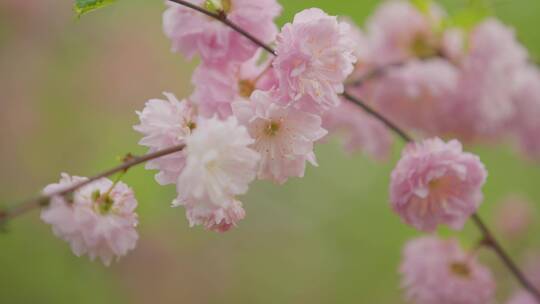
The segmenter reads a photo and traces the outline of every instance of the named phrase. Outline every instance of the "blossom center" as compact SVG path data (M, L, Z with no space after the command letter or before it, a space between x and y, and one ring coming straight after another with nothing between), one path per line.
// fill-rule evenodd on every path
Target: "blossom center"
M465 263L463 262L452 262L449 267L452 274L462 278L466 278L470 277L471 273L470 267Z
M95 190L92 194L92 199L94 203L94 210L98 212L103 215L104 215L110 212L114 203L114 201L110 196L108 192L103 194L98 190Z
M275 136L280 129L281 128L280 123L275 121L271 121L267 126L265 130L265 133L270 136Z
M442 178L437 178L430 181L428 184L430 192L431 193L439 194L443 194L444 192L452 187L452 178L450 177L440 177Z
M189 131L193 131L197 126L197 124L195 122L191 121L187 123L187 127L191 130Z
M249 98L255 89L255 85L252 81L248 80L240 80L238 83L238 89L239 95L245 98Z
M410 48L413 55L423 59L432 57L436 55L437 51L433 44L429 39L429 38L422 34L417 34L413 41Z

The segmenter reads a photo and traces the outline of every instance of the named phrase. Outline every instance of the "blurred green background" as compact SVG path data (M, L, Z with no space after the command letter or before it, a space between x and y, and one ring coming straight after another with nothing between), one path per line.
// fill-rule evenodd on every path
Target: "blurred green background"
M53 236L49 227L40 222L37 211L9 223L6 233L0 234L0 303L394 303L401 303L397 268L402 244L416 233L391 213L387 200L389 173L397 158L401 144L396 144L394 156L386 163L376 163L360 155L347 156L335 141L317 147L320 168L309 168L305 178L293 180L283 187L257 182L243 199L248 215L238 228L224 235L189 228L182 209L170 209L175 187L161 187L153 181L154 172L138 168L131 170L124 180L135 189L139 202L141 239L135 251L109 268L72 254L67 244ZM1 0L0 5L0 139L0 202L7 205L36 194L42 186L58 179L61 171L86 176L116 164L117 158L128 152L144 153L137 143L139 137L131 128L138 121L135 113L147 99L161 96L161 91L171 91L182 97L190 94L190 74L196 64L170 52L169 45L161 30L162 1L125 0L77 20L73 14L71 0ZM479 212L490 222L498 200L509 194L520 194L540 204L540 166L520 160L519 155L504 147L474 147L488 167L490 175L485 191L487 199ZM500 18L514 27L533 55L540 55L539 19L540 0L493 0ZM360 23L372 12L378 0L292 0L282 1L284 12L278 23L283 24L301 9L318 6L333 14L347 14ZM504 242L518 259L526 253L522 248L540 245L536 235L540 228L536 223L528 237ZM481 258L493 267L498 276L500 298L504 299L513 283L490 253L484 253ZM469 226L460 236L467 247L479 238L476 230ZM447 0L450 10L461 7L463 0ZM442 231L447 236L455 233Z

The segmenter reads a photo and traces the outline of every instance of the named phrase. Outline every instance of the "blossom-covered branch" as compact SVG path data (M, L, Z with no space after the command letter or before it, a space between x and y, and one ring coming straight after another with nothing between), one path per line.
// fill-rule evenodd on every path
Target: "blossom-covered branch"
M540 304L540 294L537 290L525 277L495 239L490 231L473 209L472 215L473 221L477 226L483 235L487 245L494 250L504 263L523 286L523 287L531 292ZM280 69L279 64L284 61L278 55L284 53L288 53L286 49L276 51L260 40L254 39L252 35L247 32L227 19L226 11L222 10L217 13L213 13L205 9L186 2L181 0L171 0L171 1L188 7L196 10L214 18L222 22L271 54L278 57L277 66L274 60L274 65ZM372 108L353 96L350 92L344 91L343 97L357 105L374 117L382 122L403 139L407 142L411 142L414 140L410 136L390 120ZM384 66L373 70L367 75L381 75L387 70ZM282 36L281 39L287 39L286 36ZM388 64L389 68L395 64ZM474 204L479 204L479 200ZM400 62L398 66L403 65ZM437 50L436 54L440 53ZM329 105L333 104L330 101ZM295 95L289 95L292 97Z
M50 202L51 198L65 196L93 182L102 178L111 176L117 173L124 172L134 166L178 152L184 149L185 145L178 145L170 147L141 156L136 157L129 155L125 158L124 162L120 165L102 172L91 177L73 184L68 187L62 188L57 190L26 201L16 205L8 209L0 211L0 225L12 219L36 208L47 206Z
M470 218L484 236L480 244L493 250L527 291L532 301L540 303L540 294L496 240L477 212L484 200L483 189L487 179L487 169L477 155L464 150L462 143L510 135L531 155L540 154L540 141L528 135L540 133L540 71L530 63L526 50L516 40L512 31L493 17L479 21L471 31L465 31L448 18L443 9L430 1L410 1L400 0L385 2L368 21L366 33L349 20L332 16L317 8L303 10L279 30L274 21L282 11L277 0L171 0L163 16L163 32L171 40L172 50L190 58L197 56L202 60L192 76L194 92L179 100L174 94L165 92L165 99L150 99L138 113L139 123L132 128L143 136L138 143L150 149L146 156L125 159L124 164L91 178L63 175L59 182L46 186L42 196L0 214L0 222L42 205L41 219L51 226L57 236L69 243L74 253L100 259L107 265L136 247L138 220L134 191L121 181L122 173L113 181L106 177L146 161L146 169L158 170L154 180L161 185L174 185L177 191L172 207L183 207L190 226L202 226L210 231L225 232L235 227L246 215L241 198L254 180L265 180L282 185L290 179L304 176L307 165L317 166L314 146L330 133L345 133L346 149L364 151L381 160L389 155L394 133L407 143L391 175L389 187L391 209L408 225L425 232L434 232L443 225L460 231ZM418 304L467 304L490 303L495 296L495 281L490 270L476 259L476 247L469 251L462 249L457 240L430 236L410 241L405 248L400 270L408 298ZM427 139L416 141L408 134L409 130ZM454 134L458 139L441 139L439 134Z

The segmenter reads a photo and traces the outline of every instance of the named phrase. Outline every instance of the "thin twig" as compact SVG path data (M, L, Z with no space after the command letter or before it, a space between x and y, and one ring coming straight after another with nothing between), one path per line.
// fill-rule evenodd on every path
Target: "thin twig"
M356 87L364 85L366 82L372 79L377 78L380 76L382 76L386 73L392 68L396 68L401 67L407 62L404 61L400 61L381 66L379 66L369 71L357 79L346 83L346 86L351 87Z
M276 51L271 47L234 23L227 19L226 14L222 14L214 13L199 6L193 4L187 1L181 0L169 0L171 1L189 8L193 9L197 11L213 18L223 23L234 30L253 42L255 44L263 48L268 52L275 56L277 55Z
M360 107L366 112L374 117L380 121L384 124L395 133L399 136L406 142L413 142L413 138L391 121L381 114L359 99L353 96L346 91L341 95L351 102Z
M129 156L125 162L118 166L105 171L94 176L84 181L71 185L71 186L61 190L34 198L30 199L11 208L0 212L0 224L12 219L38 207L46 206L51 198L57 196L63 196L72 192L101 178L110 176L116 173L123 172L134 166L144 163L150 160L155 159L184 150L185 145L178 145L137 157Z
M492 233L482 219L476 213L471 216L473 221L482 233L484 238L482 243L487 247L492 249L498 256L505 265L512 273L524 288L535 298L538 303L540 303L540 292L536 288L526 277L496 239Z

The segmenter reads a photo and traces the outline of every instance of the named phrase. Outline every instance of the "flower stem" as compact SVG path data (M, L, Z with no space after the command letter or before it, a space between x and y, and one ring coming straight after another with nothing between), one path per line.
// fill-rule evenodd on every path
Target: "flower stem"
M124 172L128 169L132 167L146 162L155 159L184 150L185 145L178 145L137 157L129 157L122 164L91 177L87 180L74 184L67 188L45 195L30 199L15 206L9 209L4 210L0 210L0 225L12 219L36 208L47 206L51 198L55 196L63 196L72 192L99 179L113 175L120 172Z
M538 303L540 303L540 293L537 289L526 277L496 239L492 233L484 222L477 213L472 215L472 220L482 233L484 238L483 239L482 244L487 247L493 250L500 259L510 271L516 278L523 287L535 298Z

